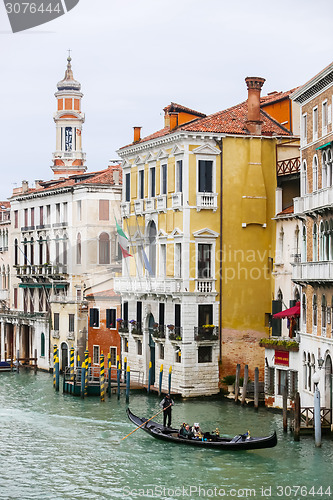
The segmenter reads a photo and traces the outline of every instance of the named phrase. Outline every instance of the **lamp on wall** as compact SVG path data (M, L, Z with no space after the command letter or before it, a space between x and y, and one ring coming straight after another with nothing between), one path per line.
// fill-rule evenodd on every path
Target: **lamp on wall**
M318 359L318 366L321 371L322 368L324 363L324 359L320 356Z

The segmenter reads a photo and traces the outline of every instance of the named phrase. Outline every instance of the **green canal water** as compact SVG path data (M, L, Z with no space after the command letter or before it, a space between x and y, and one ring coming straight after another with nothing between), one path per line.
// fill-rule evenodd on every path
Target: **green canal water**
M313 437L305 437L297 444L290 434L282 434L282 416L261 408L257 414L252 408L243 408L221 400L201 400L177 401L173 411L173 424L198 421L204 429L211 430L218 426L223 434L232 436L250 430L252 435L267 435L276 428L279 442L277 448L246 452L226 452L183 447L154 440L140 429L125 440L120 440L134 428L126 416L125 394L118 402L116 396L102 404L98 398L81 399L53 391L51 375L43 373L1 373L0 381L0 499L124 499L231 498L261 498L333 499L333 441L324 438L322 449L315 449ZM130 406L137 415L151 416L159 410L159 398L134 392L130 398Z

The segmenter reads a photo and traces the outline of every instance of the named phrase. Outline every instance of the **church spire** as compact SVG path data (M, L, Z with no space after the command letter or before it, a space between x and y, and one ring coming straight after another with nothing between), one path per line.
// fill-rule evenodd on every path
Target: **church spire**
M68 176L72 174L83 173L86 171L85 160L85 154L82 150L82 125L85 119L84 115L81 111L81 100L83 96L81 92L81 84L74 79L71 63L72 59L70 54L67 59L67 66L64 79L58 82L57 86L58 90L55 94L57 101L57 111L54 116L54 120L56 124L56 151L53 155L53 166L51 167L55 175Z

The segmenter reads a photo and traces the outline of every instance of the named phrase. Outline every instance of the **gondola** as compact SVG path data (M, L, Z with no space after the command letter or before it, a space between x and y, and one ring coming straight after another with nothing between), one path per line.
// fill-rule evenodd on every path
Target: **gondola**
M232 438L213 436L206 438L208 440L196 439L191 439L180 437L178 429L171 428L167 428L160 424L154 421L139 417L133 414L128 407L127 413L130 420L136 425L152 436L158 439L179 444L209 448L214 448L226 450L249 450L269 448L276 446L277 442L277 438L275 430L270 436L262 437L251 437L244 435L238 435Z

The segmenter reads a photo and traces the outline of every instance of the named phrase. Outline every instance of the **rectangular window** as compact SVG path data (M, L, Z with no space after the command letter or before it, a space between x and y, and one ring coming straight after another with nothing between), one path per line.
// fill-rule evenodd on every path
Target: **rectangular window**
M265 367L265 393L269 395L274 395L275 391L275 371L274 367Z
M50 224L51 214L51 207L52 206L48 205L46 207L46 223L49 224Z
M175 362L177 363L181 363L181 350L177 350L179 351L176 351L175 356Z
M198 244L198 278L210 278L211 276L211 244Z
M284 370L277 370L278 380L278 390L277 394L279 395L283 395L284 391L284 388L287 387L288 389L288 371Z
M165 323L165 303L159 303L159 325L164 325Z
M152 167L150 170L150 188L149 193L150 197L154 198L155 197L156 189L155 190L156 186L155 187L156 180L155 171L155 167Z
M212 362L212 346L200 346L198 349L198 363L205 363Z
M166 246L165 244L161 244L160 247L160 275L161 277L165 277L166 275Z
M54 329L55 331L59 331L59 313L54 313L53 319L54 321L53 320L54 325Z
M112 367L117 365L117 348L111 346L110 349L110 357Z
M69 222L68 221L68 203L66 202L63 203L63 208L62 221L65 223Z
M123 319L124 321L128 321L128 303L127 301L123 303Z
M162 195L167 193L167 164L163 164L161 167L161 193Z
M67 315L69 316L69 332L74 332L75 326L75 314L71 314Z
M56 206L56 223L60 223L60 203L57 203Z
M138 340L137 343L137 353L138 355L142 355L142 344L141 340Z
M98 345L94 345L93 348L93 364L99 364L100 362L100 346Z
M24 226L27 227L28 227L28 209L24 209Z
M99 200L99 220L109 220L109 200Z
M182 160L178 160L176 163L176 192L182 192L183 188L182 183L183 185L183 162Z
M82 292L81 288L77 288L76 291L76 300L81 301L82 299Z
M159 359L165 360L164 359L164 344L160 343L159 346Z
M77 217L78 221L81 221L82 217L82 202L83 201L79 200L77 202Z
M91 308L90 311L90 327L99 328L99 309L97 308Z
M328 116L328 108L327 101L326 101L322 103L322 135L326 135L327 134Z
M175 304L175 329L180 329L181 325L181 304Z
M180 278L182 275L182 244L180 243L175 243L175 273L174 273L176 278Z
M116 329L116 309L106 309L106 328L112 329Z
M213 171L213 161L209 160L199 160L199 192L203 193L204 192L213 192L212 187L213 189L213 177L212 179Z
M17 209L14 213L15 228L18 228L18 223L19 225L18 218L18 213Z
M39 223L41 226L44 225L44 208L45 207L41 206L39 208Z
M30 226L34 226L35 223L34 218L35 220L34 215L35 215L34 212L34 208L31 208L30 211Z
M138 195L139 199L143 199L144 197L144 170L140 170L139 173L139 190Z
M123 342L124 348L124 352L127 352L128 354L128 338L126 337L124 337Z
M17 309L18 307L18 289L16 288L14 288L14 308Z
M301 128L302 140L303 144L306 144L307 142L307 114L303 114L305 115L302 115L302 123Z
M318 109L317 107L313 109L313 140L319 139L318 138Z
M199 327L205 325L212 325L213 323L213 305L211 304L203 304L198 306L198 325Z
M125 176L125 200L126 202L130 202L130 173L127 173Z

